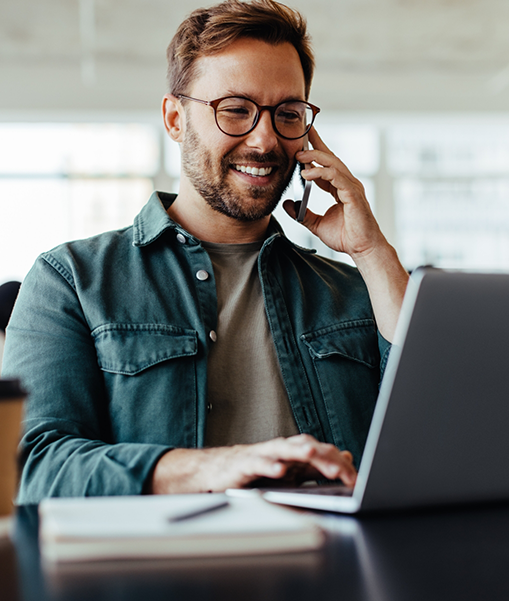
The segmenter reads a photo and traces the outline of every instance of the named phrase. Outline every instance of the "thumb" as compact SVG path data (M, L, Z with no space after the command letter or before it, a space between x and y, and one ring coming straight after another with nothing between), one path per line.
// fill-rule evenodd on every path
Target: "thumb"
M317 235L317 231L320 221L322 217L314 213L307 207L303 221L299 223L309 230L312 234ZM299 212L301 201L295 201L288 199L283 202L283 208L292 219L296 220Z
M286 199L283 203L283 207L285 211L292 219L296 220L299 210L301 201L294 201L290 199Z

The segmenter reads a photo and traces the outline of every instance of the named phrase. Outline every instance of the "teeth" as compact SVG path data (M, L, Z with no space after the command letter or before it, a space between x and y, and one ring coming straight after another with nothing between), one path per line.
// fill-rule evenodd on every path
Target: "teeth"
M272 171L273 167L261 168L242 165L235 165L235 169L244 173L247 173L254 176L264 176L269 175Z

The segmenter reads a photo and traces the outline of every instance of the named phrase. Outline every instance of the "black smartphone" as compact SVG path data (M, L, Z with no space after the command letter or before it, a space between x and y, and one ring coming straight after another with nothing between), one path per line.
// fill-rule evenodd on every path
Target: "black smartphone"
M303 180L304 184L304 190L297 217L297 222L303 222L306 212L307 206L309 199L312 182ZM308 150L309 148L308 138L307 135L304 138L303 150ZM310 166L305 164L301 164L301 169Z

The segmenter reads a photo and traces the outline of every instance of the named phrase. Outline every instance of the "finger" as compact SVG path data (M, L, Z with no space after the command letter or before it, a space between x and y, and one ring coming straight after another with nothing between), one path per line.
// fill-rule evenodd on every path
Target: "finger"
M286 462L301 462L308 463L309 460L316 451L316 445L323 444L318 442L315 438L306 434L285 438L278 438L254 445L259 453L263 455L272 457L274 460L278 460Z
M310 209L306 209L303 220L299 223L304 226L312 233L316 235L317 230L319 222L323 217L314 213ZM295 201L288 199L283 202L283 207L286 212L292 219L297 220L299 212L301 201Z
M284 439L282 439L291 444L297 445L316 444L324 444L319 441L312 435L305 433L294 435Z
M332 445L330 445L334 450L328 451L323 455L319 453L312 457L310 464L328 478L334 480L339 478L347 485L352 486L355 484L357 473L353 465L351 453L340 451Z
M334 480L338 477L345 478L349 483L354 484L356 477L356 471L353 465L353 455L348 451L341 451L334 445L327 443L322 443L308 435L300 435L285 439L291 444L312 446L314 451L311 455L309 463L327 477Z
M247 484L253 480L262 477L277 479L284 477L288 469L288 465L270 456L266 456L257 454L251 454L242 458L240 466L241 475L237 484L240 486Z
M334 154L334 153L323 141L318 134L313 125L308 134L309 139L314 149L302 150L296 153L296 157L299 162L307 164L314 162L324 166L332 166L334 165L354 177L348 168L342 160Z
M313 125L308 133L308 138L313 148L313 149L320 150L330 153L332 152L327 146L321 138Z
M306 151L299 151L296 155L297 160L306 164L306 169L302 170L301 174L304 179L306 179L305 175L314 167L313 163L321 167L332 168L345 175L353 180L357 180L342 160L330 151L310 150Z
M353 463L353 456L351 452L346 450L345 451L341 451L341 452L345 458L346 458L351 462Z
M294 201L290 199L286 199L283 203L283 207L287 214L293 219L296 220L299 212L301 201Z
M347 484L353 486L356 479L356 471L352 462L352 455L347 451L340 451L335 445L320 442L309 435L304 434L284 439L275 439L266 443L262 443L264 452L271 452L276 459L287 461L298 461L309 464L329 479L341 478Z
M304 179L317 183L320 187L325 188L330 185L335 190L342 195L335 200L344 200L365 199L365 191L362 183L349 173L342 172L334 167L314 167L301 172Z
M304 226L314 235L318 236L318 232L322 221L324 218L324 216L315 213L309 209L307 209L303 219L300 223ZM337 204L334 206L338 207L341 206Z
M357 475L355 468L345 465L341 465L330 463L317 463L311 466L324 477L330 480L336 480L340 479L345 485L352 487L355 485Z

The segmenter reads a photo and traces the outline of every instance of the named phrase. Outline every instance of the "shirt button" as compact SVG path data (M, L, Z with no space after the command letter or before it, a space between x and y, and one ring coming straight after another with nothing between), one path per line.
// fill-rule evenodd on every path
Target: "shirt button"
M218 341L217 340L217 333L213 330L211 330L209 334L210 339L214 342Z
M213 404L209 403L207 405L207 411L209 414L212 410L212 405Z
M176 237L176 238L178 242L183 244L186 243L186 238L183 234L179 233L178 233Z
M201 281L204 281L208 279L209 277L209 275L207 271L203 270L199 270L196 274L196 278Z

